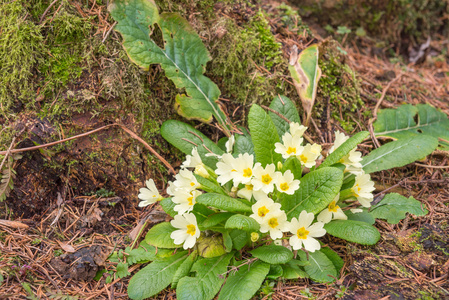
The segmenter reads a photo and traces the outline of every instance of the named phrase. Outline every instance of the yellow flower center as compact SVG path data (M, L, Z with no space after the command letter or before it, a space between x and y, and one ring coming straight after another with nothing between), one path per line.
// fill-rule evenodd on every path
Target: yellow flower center
M231 172L238 172L234 169L232 169Z
M190 225L187 225L187 234L191 234L189 235L194 236L196 232L196 226L192 224L188 224Z
M277 218L274 217L272 218L268 221L268 225L272 228L274 229L275 228L279 225Z
M264 174L266 175L262 175L262 183L267 184L269 184L272 180L271 176L268 174Z
M248 178L252 176L252 172L251 168L247 168L243 170L243 176Z
M336 205L336 201L333 201L329 204L328 209L330 212L334 212L334 213L338 211L336 210L340 208L338 207L340 206Z
M188 198L187 199L189 205L193 205L193 196Z
M251 185L245 185L246 189L251 191L252 189L253 191L253 185L249 184Z
M300 155L300 159L303 163L307 163L308 162L308 158L304 155Z
M296 154L296 148L290 147L289 146L286 152L288 154L292 154L292 153Z
M305 227L303 227L297 230L297 237L300 239L307 239L307 237L309 233L310 232L306 230Z
M194 184L196 183L192 182L190 184L192 187L196 185Z
M265 217L265 215L269 213L269 209L266 208L266 206L263 206L259 208L258 211L258 216L261 217Z
M361 189L358 185L357 183L352 189L352 190L355 195L355 197L359 197L359 192L360 194Z
M284 182L285 183L280 184L280 188L282 191L286 191L290 188L289 187L288 183Z

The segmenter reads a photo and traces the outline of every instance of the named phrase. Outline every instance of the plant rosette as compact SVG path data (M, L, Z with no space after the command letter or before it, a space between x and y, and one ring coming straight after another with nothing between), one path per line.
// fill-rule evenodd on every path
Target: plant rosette
M416 215L424 215L427 211L416 207L416 200L397 195L372 207L374 184L364 166L374 164L380 155L384 166L389 159L397 165L396 158L380 147L375 155L363 157L356 147L368 136L368 132L360 132L350 138L336 131L334 145L323 159L320 145L304 143L303 135L307 128L299 124L299 116L295 108L289 122L284 118L278 118L286 111L285 106L295 107L287 97L276 97L270 107L279 114L268 114L259 106L253 105L249 113L249 134L230 137L222 149L190 125L174 120L165 121L161 129L163 137L188 155L174 181L169 183L166 193L172 197L162 198L151 180L147 181L147 188L140 189L140 207L159 201L165 212L173 217L173 221L157 224L147 233L144 243L162 252L162 256L156 253L153 262L133 276L127 291L132 299L142 299L157 294L171 283L176 290L178 299L213 299L219 291L218 299L251 299L267 277L291 279L309 277L315 281L326 283L335 281L343 264L342 259L328 247L323 248L319 239L327 234L364 245L373 245L381 238L378 230L372 226L375 218L393 219L392 211L410 212ZM155 273L148 279L148 269Z

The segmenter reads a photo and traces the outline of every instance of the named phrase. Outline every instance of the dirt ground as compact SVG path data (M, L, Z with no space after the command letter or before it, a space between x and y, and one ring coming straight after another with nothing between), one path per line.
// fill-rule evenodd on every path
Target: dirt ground
M91 50L91 60L80 60L81 71L73 81L58 85L43 98L39 97L44 85L36 85L32 105L18 99L6 111L2 105L0 119L1 151L12 150L1 166L14 170L12 177L14 187L0 205L0 299L127 299L126 289L129 278L107 280L107 273L101 275L100 270L115 270L116 264L107 260L110 253L134 244L143 225L147 229L166 218L158 204L138 209L138 190L147 178L154 178L161 192L172 178L166 167L154 153L158 153L176 170L184 157L161 138L158 130L163 121L170 118L182 119L172 109L174 96L178 92L171 83L166 81L160 67L154 66L147 73L133 66L120 49L120 36L112 30L114 22L107 11L105 1L44 1L39 15L50 31L52 21L65 6L73 8L73 13L94 26L81 39L95 37L104 51ZM319 91L311 128L312 137L316 142L329 143L337 129L353 134L361 130L366 130L376 104L382 99L380 109L396 107L403 103L429 103L449 115L449 42L446 36L434 31L429 45L415 63L409 63L410 49L425 44L425 39L397 43L381 44L378 37L328 33L313 13L284 17L290 11L278 6L290 4L293 11L301 6L297 2L256 1L252 5L215 3L207 13L201 13L202 6L191 1L172 1L161 7L169 11L181 11L204 40L214 60L214 54L230 33L225 24L232 22L241 30L259 12L265 14L271 33L280 44L279 61L274 60L271 69L258 64L256 58L247 77L277 79L282 91L294 100L302 112L300 102L289 79L285 66L291 46L296 45L300 50L315 42L321 43L323 61L330 88L347 89L347 93L335 93L335 100L323 86ZM376 184L375 199L387 192L394 192L413 197L425 204L430 213L423 217L409 216L395 226L379 220L375 223L383 237L374 247L359 246L330 236L323 241L344 258L345 263L337 282L326 285L307 280L266 282L257 299L449 299L449 152L437 151L423 160L401 168L371 174ZM207 72L224 93L220 99L232 121L245 123L245 114L254 100L249 100L253 81L241 100L226 83L227 73L216 74L208 64ZM197 128L216 141L224 135L214 127L193 122ZM65 143L30 151L18 150L49 143L70 137L76 137ZM175 291L167 289L157 299L176 299ZM358 149L366 154L374 147L370 139ZM351 72L328 69L350 67ZM221 20L217 23L207 22L208 18ZM33 78L43 76L37 70ZM130 268L131 273L141 266ZM195 13L203 17L195 20Z

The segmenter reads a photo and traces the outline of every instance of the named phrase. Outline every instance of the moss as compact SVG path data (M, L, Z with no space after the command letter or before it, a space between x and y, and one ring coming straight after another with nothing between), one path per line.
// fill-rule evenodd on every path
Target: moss
M344 54L339 51L336 41L326 41L320 47L320 54L319 65L322 71L322 76L318 85L318 97L324 99L329 99L331 113L331 117L339 121L344 130L351 131L355 128L356 124L352 117L354 113L363 106L363 102L360 96L360 84L355 73L349 66L344 63ZM315 113L319 119L328 101L321 101L316 104L315 109Z

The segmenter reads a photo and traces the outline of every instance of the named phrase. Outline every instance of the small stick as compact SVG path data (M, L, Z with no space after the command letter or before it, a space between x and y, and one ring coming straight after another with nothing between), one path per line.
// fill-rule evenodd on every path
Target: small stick
M117 23L117 22L116 20L106 34L102 41L103 44L107 38L110 34L112 30L115 26Z
M14 137L11 142L10 146L4 155L6 156L3 159L1 164L0 165L0 173L2 169L4 164L6 161L10 153L12 153L12 148L14 144L16 137ZM3 155L1 152L0 155Z
M58 0L54 0L47 8L44 12L40 19L40 22L38 23L42 23L43 20L46 15L50 9Z

